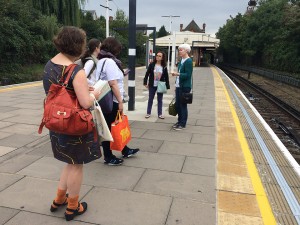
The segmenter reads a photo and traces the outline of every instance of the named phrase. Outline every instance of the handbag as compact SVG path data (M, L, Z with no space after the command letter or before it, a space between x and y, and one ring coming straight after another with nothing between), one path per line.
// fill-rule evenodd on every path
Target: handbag
M107 114L112 112L113 106L113 94L111 90L99 101L99 104L102 110L102 112Z
M192 85L191 92L189 93L182 92L180 96L180 103L191 104L192 104L193 98L193 75L192 78Z
M107 113L105 114L111 113L111 112L113 108L113 94L107 80L101 80L99 79L95 85L94 84L94 88L101 88L101 94L98 100L103 113ZM104 60L104 61L101 68L100 74L99 78L100 77L103 71L104 66L106 62L106 60Z
M119 110L115 119L115 120L111 125L111 133L114 141L112 142L110 142L110 147L112 150L121 151L122 151L131 139L131 134L128 119L127 115L121 114Z
M169 115L176 116L177 115L176 106L176 98L173 98L170 104L169 103L169 108L168 109Z
M167 93L166 82L162 81L158 81L157 88L157 93Z
M185 92L181 93L180 100L181 103L192 104L193 99L193 95L192 91L191 93L183 93Z
M94 101L94 106L91 110L91 111L93 118L94 123L96 127L97 133L100 138L100 141L113 141L113 139L110 131L103 114L101 108L98 103L96 99Z
M69 79L73 73L76 64L72 64L63 69L61 78L58 84L52 83L49 89L49 91L44 101L44 111L42 121L39 127L38 133L40 134L44 126L50 130L58 133L70 135L84 135L90 132L94 131L94 135L96 132L92 115L89 109L85 109L81 107L79 103L76 95L74 90L67 89ZM63 76L66 72L67 75L63 83Z

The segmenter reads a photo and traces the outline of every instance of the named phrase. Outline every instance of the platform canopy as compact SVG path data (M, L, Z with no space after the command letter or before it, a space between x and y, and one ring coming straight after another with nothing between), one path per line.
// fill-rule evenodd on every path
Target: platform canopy
M210 34L201 33L197 33L188 31L185 31L181 32L174 32L175 34L175 46L177 47L181 44L186 43L190 45L191 47L195 47L216 48L219 46L220 40L211 36ZM169 41L171 46L173 41L173 35L174 34L170 35L159 38L156 39L156 46L169 46Z

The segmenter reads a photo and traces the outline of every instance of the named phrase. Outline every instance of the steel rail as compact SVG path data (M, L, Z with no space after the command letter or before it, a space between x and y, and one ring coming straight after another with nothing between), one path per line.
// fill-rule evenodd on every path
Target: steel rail
M256 85L244 78L224 68L221 69L225 72L226 72L227 75L232 78L233 77L245 83L252 88L271 101L278 106L283 110L293 117L300 123L300 111L299 111L290 105L286 103L280 99L268 92L262 88Z

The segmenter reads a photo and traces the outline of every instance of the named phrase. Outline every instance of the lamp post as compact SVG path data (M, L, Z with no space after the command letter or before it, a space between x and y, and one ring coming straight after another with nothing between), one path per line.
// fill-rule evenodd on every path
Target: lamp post
M169 17L170 21L170 35L168 46L168 57L167 62L168 60L167 68L169 72L170 57L170 44L171 40L170 39L171 39L172 31L172 18L175 17L181 17L179 16L169 15L167 16L161 16L164 17Z
M103 6L101 7L106 8L106 38L109 37L109 11L107 10L113 10L109 8L109 6L108 2L113 0L106 0L106 6L104 6L100 4L100 6Z

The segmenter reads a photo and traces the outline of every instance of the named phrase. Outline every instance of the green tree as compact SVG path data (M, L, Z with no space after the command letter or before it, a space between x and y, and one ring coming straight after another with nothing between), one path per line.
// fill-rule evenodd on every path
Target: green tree
M163 27L162 25L157 33L156 31L156 38L164 37L165 36L169 35L169 34L166 30L164 24ZM153 32L149 34L149 38L153 38Z
M92 38L96 38L102 41L105 39L106 35L105 22L105 18L102 16L96 20L93 19L92 14L88 12L85 16L82 16L81 23L81 28L86 31L87 36L87 40L89 40Z
M234 63L241 63L263 67L278 70L292 72L300 72L300 46L299 42L300 34L300 8L299 0L292 1L284 0L260 0L258 9L253 12L253 13L245 15L240 15L227 21L227 22L222 28L221 27L216 35L220 40L220 47L218 51L224 56L224 61Z
M162 37L169 35L169 34L166 30L164 25L162 26L161 27L157 33L157 38Z
M30 0L34 8L35 8L42 12L42 14L50 16L51 15L55 15L57 18L58 22L64 25L70 25L79 26L80 24L80 10L81 6L85 4L86 0L34 0Z

